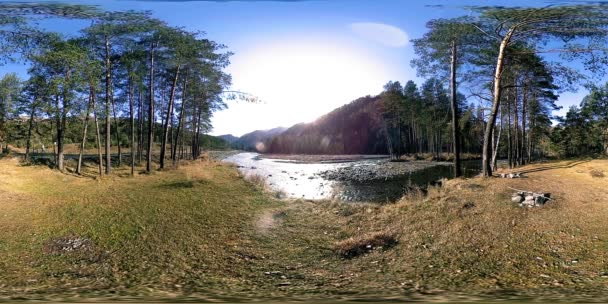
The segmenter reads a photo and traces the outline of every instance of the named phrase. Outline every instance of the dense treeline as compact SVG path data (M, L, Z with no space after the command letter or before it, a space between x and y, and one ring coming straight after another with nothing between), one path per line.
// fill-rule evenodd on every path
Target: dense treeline
M390 154L395 160L406 154L429 153L436 159L443 158L442 154L451 152L452 142L450 138L449 102L447 91L437 79L429 79L419 87L412 81L408 81L404 87L398 82L389 82L385 87L385 91L378 96L361 98L339 108L323 116L312 123L296 125L266 143L269 152L274 153L335 154ZM463 112L459 126L463 134L462 143L464 152L474 154L481 153L481 140L483 133L483 121L480 115L480 109L473 104L466 106L464 96L460 95L459 102Z
M238 138L233 138L231 144L234 149L249 151L253 151L266 152L267 148L263 143L272 138L284 132L287 128L280 127L267 130L258 130L245 134Z
M608 83L601 87L596 87L592 89L590 94L583 99L579 107L574 106L570 108L565 117L559 119L560 123L551 134L553 147L559 155L570 157L574 156L600 154L608 155Z
M0 140L25 146L25 161L29 160L32 151L50 150L50 141L56 154L56 166L61 171L65 170L64 157L66 143L79 143L79 156L76 172L80 173L82 157L86 150L95 146L100 174L110 174L113 165L122 165L124 156L129 159L132 174L136 163L144 163L148 172L154 168L153 154L159 153L159 167L176 166L179 159L200 157L202 146L224 146L223 141L202 135L211 129L210 119L214 111L225 108L224 98L248 97L241 93L225 91L231 82L231 77L222 71L228 64L231 53L223 51L224 46L204 38L202 34L170 26L144 12L105 12L86 6L55 4L0 4L0 16L3 25L2 45L12 47L2 54L5 59L18 58L29 62L28 79L22 81L14 74L5 75L0 82ZM47 16L90 19L92 23L76 37L64 37L32 27L30 21L38 16Z
M462 132L458 125L463 116L458 100L458 91L464 89L479 100L482 107L480 118L484 125L482 143L482 175L491 176L499 156L506 156L511 167L521 165L547 153L547 138L558 139L557 135L551 137L551 111L556 108L555 101L559 92L573 89L605 75L606 36L608 24L608 6L600 3L590 4L548 6L540 8L520 7L473 7L470 14L461 18L432 20L427 24L428 32L421 38L412 41L418 57L411 62L421 76L430 76L441 80L449 90L453 148L456 176L460 176L459 158ZM561 60L555 60L556 56L540 56L546 53L558 54Z
M407 153L431 153L437 157L443 152L452 152L456 177L460 175L460 153L481 153L484 176L491 176L498 158L506 158L512 168L546 156L573 156L608 152L606 88L593 87L591 94L554 126L552 114L559 93L592 83L604 76L607 54L608 5L597 3L541 7L475 7L464 17L428 21L426 34L412 41L417 57L411 63L426 80L423 84L388 82L380 96L364 98L336 110L312 124L297 125L271 140L265 140L259 150L281 153L387 153L396 159ZM231 54L222 45L204 38L202 34L170 26L144 12L105 12L89 6L48 3L0 3L0 60L20 59L30 64L28 79L22 80L10 73L0 81L0 142L15 142L25 145L25 158L44 141L53 140L57 169L64 170L64 150L67 143L79 143L80 155L76 171L80 172L82 155L88 149L95 147L100 173L110 174L113 165L121 165L127 158L133 170L136 163L145 163L147 172L152 171L154 153L158 153L158 167L175 166L181 157L197 158L201 153L203 134L211 129L210 118L214 111L225 108L224 97L250 99L244 93L226 91L232 79L223 71ZM88 19L92 22L75 38L39 30L30 21L41 16Z
M5 125L8 136L7 141L10 142L12 147L20 150L24 150L27 144L27 139L30 138L30 152L36 157L40 157L39 153L56 153L55 141L54 126L55 122L51 119L38 119L34 121L32 131L28 137L29 120L24 117L9 120ZM64 144L69 153L78 153L78 149L82 142L82 135L84 124L81 117L68 117L67 126L64 137ZM129 164L130 151L127 146L122 148L122 153L119 158L118 152L118 143L125 143L129 141L128 132L121 132L120 137L112 136L111 141L111 145L113 152L113 157L117 165L119 160L124 161L123 164ZM205 134L201 134L200 145L202 149L233 149L230 143L220 138ZM95 122L90 120L87 124L87 136L85 146L89 152L96 149ZM160 143L162 139L162 124L156 122L154 128L154 135L155 151L160 149ZM116 121L119 130L129 130L130 121L126 118L121 118ZM190 145L178 146L179 153L183 154L182 159L190 158ZM186 131L185 138L190 139L192 135L189 131ZM137 161L140 153L136 149L136 159Z

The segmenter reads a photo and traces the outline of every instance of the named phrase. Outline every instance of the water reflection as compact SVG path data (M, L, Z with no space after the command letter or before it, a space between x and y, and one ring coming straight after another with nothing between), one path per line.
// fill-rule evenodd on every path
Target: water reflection
M452 166L444 163L439 163L435 166L415 171L388 179L361 182L328 180L318 175L323 171L334 170L347 166L373 165L387 160L362 160L353 162L335 163L301 163L261 158L257 153L240 153L229 157L223 160L236 164L243 175L259 175L266 178L268 184L273 190L282 192L292 198L317 199L326 199L335 198L347 201L392 202L401 197L414 186L425 186L430 182L443 178L452 176ZM464 161L463 170L468 177L479 173L480 161Z

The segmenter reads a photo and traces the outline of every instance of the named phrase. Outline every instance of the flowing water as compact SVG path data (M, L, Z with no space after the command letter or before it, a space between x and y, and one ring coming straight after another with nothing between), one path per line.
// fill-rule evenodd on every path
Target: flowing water
M425 186L432 182L442 178L450 178L452 174L452 166L448 163L436 163L424 162L425 168L417 170L413 169L406 173L389 178L360 181L355 181L347 178L343 180L332 180L323 177L323 172L337 170L341 168L363 166L370 170L377 168L382 171L382 163L386 163L389 159L369 159L346 162L327 162L308 163L262 158L256 153L241 153L224 158L224 161L236 164L240 172L244 175L258 175L265 178L270 187L275 191L283 192L287 197L309 199L328 199L335 198L346 201L391 202L399 199L413 186ZM469 176L477 174L479 170L480 161L464 161L463 166L464 172ZM399 166L414 166L414 163L403 162ZM420 165L421 161L415 164Z

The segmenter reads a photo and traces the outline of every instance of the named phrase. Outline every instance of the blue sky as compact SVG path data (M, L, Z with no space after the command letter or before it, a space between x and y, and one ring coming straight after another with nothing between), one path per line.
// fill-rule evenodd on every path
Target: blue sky
M205 31L208 38L228 46L228 50L235 53L227 70L233 77L233 89L246 91L260 97L263 102L259 104L248 104L244 102L228 101L229 108L216 114L213 121L215 135L231 133L238 136L257 129L267 129L279 126L287 127L300 122L310 122L319 116L360 96L377 94L382 90L382 85L390 80L421 82L409 63L414 55L409 39L421 37L425 32L425 24L429 19L459 16L468 13L462 8L467 5L547 5L545 1L418 1L392 0L341 0L281 1L142 1L120 0L94 1L72 1L100 5L103 9L116 10L136 9L152 11L153 15L175 26L183 26L188 29ZM48 21L41 24L50 30L73 34L89 23L81 21ZM562 94L558 103L566 109L571 105L579 103L585 92ZM24 72L24 67L11 65L2 69Z

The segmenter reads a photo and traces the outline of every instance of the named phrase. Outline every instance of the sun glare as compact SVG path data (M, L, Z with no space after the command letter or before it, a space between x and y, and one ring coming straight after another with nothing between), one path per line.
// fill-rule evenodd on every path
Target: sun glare
M251 131L251 127L240 123L246 121L251 121L251 117L264 121L264 128L272 128L278 126L289 126L301 122L309 122L330 111L361 96L379 93L385 80L389 77L387 69L381 62L354 50L336 45L322 44L300 44L280 43L235 55L231 72L235 75L233 87L256 95L262 100L262 104L231 103L229 111L217 113L218 118L225 115L233 119L217 119L216 128L225 129L221 122L233 124L232 128L236 134Z

